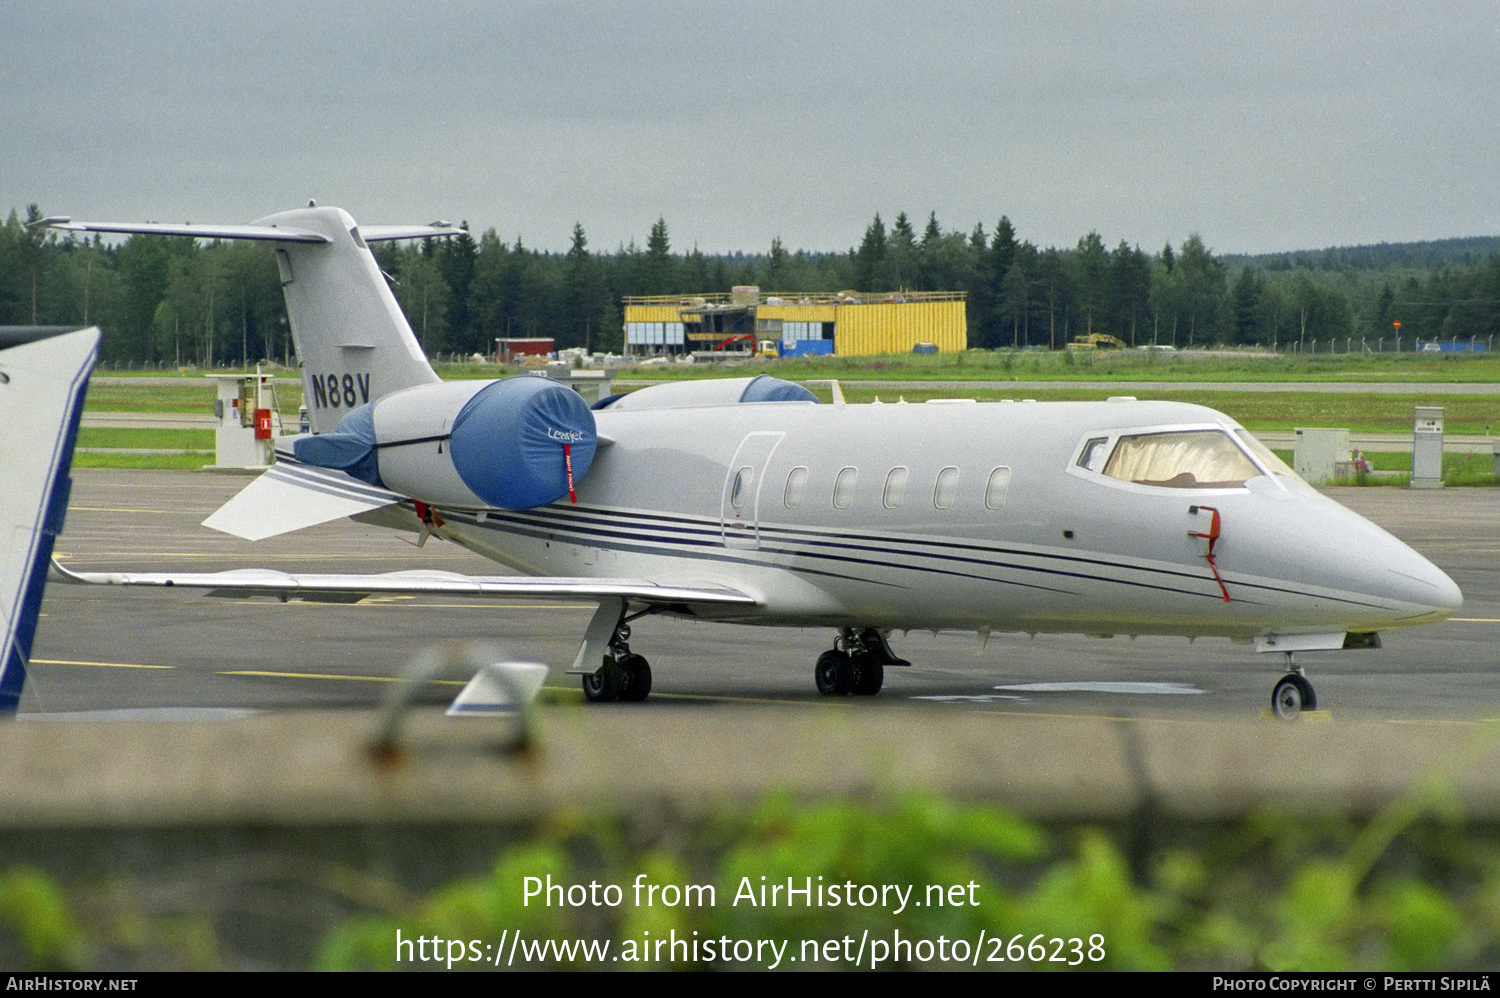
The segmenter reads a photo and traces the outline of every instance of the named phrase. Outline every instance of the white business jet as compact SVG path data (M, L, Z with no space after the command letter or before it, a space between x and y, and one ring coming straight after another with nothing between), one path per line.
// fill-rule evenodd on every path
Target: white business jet
M1312 490L1232 419L1207 407L1150 401L875 404L821 404L805 388L764 376L655 386L589 407L569 388L539 377L443 383L429 366L367 246L372 240L450 235L451 225L363 228L340 209L310 206L239 226L46 222L61 229L261 240L276 252L314 433L280 445L278 464L204 522L211 527L253 540L345 516L449 540L530 576L470 577L429 571L367 576L293 576L270 572L203 574L91 574L74 580L279 592L437 592L598 602L573 666L590 701L642 700L652 688L650 667L628 644L631 620L645 614L836 630L837 638L813 669L821 693L873 695L881 689L885 667L902 665L886 636L909 629L1224 637L1284 655L1288 671L1273 687L1272 708L1284 718L1315 707L1315 693L1292 656L1297 651L1378 647L1378 631L1443 620L1462 605L1461 592L1443 572L1388 533Z

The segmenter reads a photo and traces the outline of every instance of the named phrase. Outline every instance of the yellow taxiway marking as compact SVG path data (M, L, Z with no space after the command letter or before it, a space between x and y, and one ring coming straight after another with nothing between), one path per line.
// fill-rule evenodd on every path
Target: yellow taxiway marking
M1448 618L1453 622L1468 622L1491 623L1500 623L1500 618L1455 618Z
M105 662L73 660L53 660L32 658L29 663L34 664L69 665L80 666L113 667L143 669L173 669L175 666L129 663Z
M405 677L395 676L368 676L283 672L259 670L227 670L216 673L220 675L274 678L337 680L383 682L403 682ZM433 679L426 682L445 685L465 685L466 681Z
M99 512L122 513L153 513L158 514L183 512L182 508L148 507L137 508L127 507L87 507L70 505L67 512Z

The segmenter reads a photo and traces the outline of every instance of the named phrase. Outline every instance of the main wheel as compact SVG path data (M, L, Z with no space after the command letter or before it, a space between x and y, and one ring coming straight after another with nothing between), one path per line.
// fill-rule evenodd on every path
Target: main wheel
M883 664L877 661L863 660L857 658L852 660L852 678L850 686L850 692L857 695L872 696L879 693L883 684Z
M1278 717L1285 720L1295 720L1303 710L1316 710L1316 697L1312 686L1302 675L1290 673L1280 679L1273 689L1272 698L1272 711Z
M848 656L840 652L831 650L822 654L817 661L815 668L815 679L819 692L824 695L847 695L850 690L851 671Z
M612 702L621 697L622 685L622 670L612 657L606 657L601 668L596 673L582 676L582 687L587 700L591 702Z
M650 694L652 686L652 674L648 662L642 655L630 654L618 663L621 675L621 687L618 693L618 700L625 702L637 702L645 700Z

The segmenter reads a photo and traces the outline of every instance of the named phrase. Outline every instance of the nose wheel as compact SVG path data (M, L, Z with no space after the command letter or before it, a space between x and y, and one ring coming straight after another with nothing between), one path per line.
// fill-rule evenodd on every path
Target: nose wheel
M1290 652L1287 657L1290 671L1277 682L1273 689L1271 704L1273 714L1283 720L1294 720L1305 710L1316 710L1316 694L1310 682L1305 678L1300 667L1292 663Z

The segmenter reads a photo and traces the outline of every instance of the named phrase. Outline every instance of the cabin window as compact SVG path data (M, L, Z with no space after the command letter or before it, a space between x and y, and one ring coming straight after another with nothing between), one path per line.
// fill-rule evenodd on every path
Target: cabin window
M737 473L731 486L730 501L731 506L738 510L743 509L753 478L753 469L749 467L743 467Z
M991 510L999 510L1003 508L1006 502L1011 474L1011 468L1002 466L994 469L990 474L985 491L985 499L986 507Z
M951 509L956 494L959 477L959 468L949 466L943 469L938 474L934 489L933 500L934 506L939 509Z
M908 477L908 468L899 467L891 470L887 475L883 495L883 505L890 510L898 508L904 503L904 495Z
M1092 438L1085 445L1077 462L1077 466L1096 472L1101 471L1109 452L1106 446L1108 442L1108 437Z
M1220 430L1197 430L1120 436L1103 471L1105 476L1138 484L1172 488L1236 488L1262 473L1228 434Z
M856 468L846 467L839 472L835 481L832 501L834 506L839 509L847 509L853 501L858 472Z
M794 468L789 472L784 493L784 503L787 508L794 508L800 506L805 496L806 487L808 476L808 468L800 466Z

